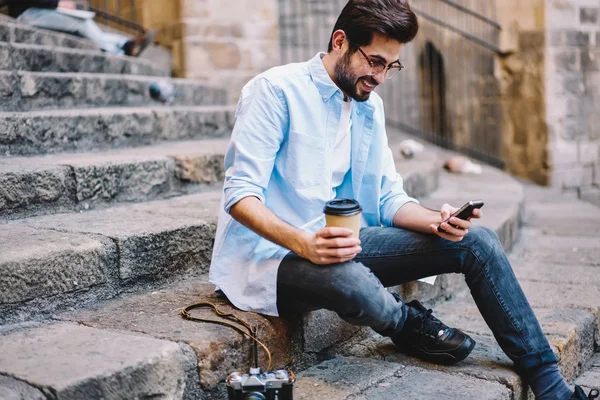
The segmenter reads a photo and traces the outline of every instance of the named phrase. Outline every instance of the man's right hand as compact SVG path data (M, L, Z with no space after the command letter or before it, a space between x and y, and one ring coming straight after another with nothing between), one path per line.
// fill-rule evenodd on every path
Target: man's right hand
M346 262L351 260L357 256L362 250L359 239L351 237L353 233L352 229L337 227L326 227L321 229L311 236L307 236L307 238L302 249L298 254L301 257L307 259L315 264L324 265Z

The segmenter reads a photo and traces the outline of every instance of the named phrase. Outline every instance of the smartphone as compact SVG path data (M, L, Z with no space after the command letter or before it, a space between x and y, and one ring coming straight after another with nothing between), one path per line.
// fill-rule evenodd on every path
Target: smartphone
M472 216L473 209L483 208L484 202L479 200L477 201L470 201L466 203L458 210L454 213L446 220L443 222L447 222L450 218L455 217L465 220ZM440 225L438 228L438 232L445 232Z

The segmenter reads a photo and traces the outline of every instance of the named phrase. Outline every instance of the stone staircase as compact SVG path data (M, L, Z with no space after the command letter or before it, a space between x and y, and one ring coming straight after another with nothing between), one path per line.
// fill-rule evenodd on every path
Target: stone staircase
M233 108L225 104L225 91L198 82L167 78L168 73L145 61L99 53L88 41L30 28L5 19L0 21L0 317L0 399L225 399L223 379L231 370L247 370L250 342L229 328L183 320L178 313L183 306L211 300L226 310L233 310L206 281L223 178L223 157L233 120ZM275 368L291 367L300 373L295 397L309 399L459 398L520 399L526 395L518 378L507 367L507 360L484 329L464 292L461 276L440 276L434 286L418 282L395 288L405 297L438 303L435 314L477 335L478 345L474 355L456 367L444 368L422 363L396 353L387 340L374 337L368 330L349 326L327 310L284 319L239 312L240 316L258 327L258 334L272 350ZM444 152L431 148L412 160L396 159L408 192L432 208L480 197L486 201L484 222L498 233L506 250L526 234L519 235L526 195L523 185L491 167L478 177L440 175ZM593 291L579 303L562 307L578 311L554 313L552 303L542 320L561 359L561 365L573 378L586 367L598 341L598 299ZM181 93L172 106L159 105L149 98L147 86L156 79L173 81ZM535 297L538 289L529 276L539 273L527 250L516 254L524 270L525 288ZM589 242L589 260L581 263L583 278L599 283L588 267L597 265L598 245ZM538 241L535 230L532 241L549 248L550 258L560 264L553 242ZM391 145L396 156L401 133L390 131ZM598 376L593 366L581 379ZM538 290L547 293L555 288L544 287ZM547 197L536 194L538 203ZM194 314L212 316L208 311Z

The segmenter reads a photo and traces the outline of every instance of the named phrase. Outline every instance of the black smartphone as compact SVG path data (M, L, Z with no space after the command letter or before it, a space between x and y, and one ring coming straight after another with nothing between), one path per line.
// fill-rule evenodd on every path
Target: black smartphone
M470 201L466 203L458 210L454 213L446 220L443 222L447 222L450 218L455 217L465 220L472 216L473 210L483 207L484 202L479 200L477 201ZM439 225L438 228L438 232L446 232Z

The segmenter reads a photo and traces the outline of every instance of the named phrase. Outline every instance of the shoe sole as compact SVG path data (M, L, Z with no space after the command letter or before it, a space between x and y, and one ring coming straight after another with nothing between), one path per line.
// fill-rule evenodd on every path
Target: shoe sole
M435 364L446 365L454 364L463 360L468 357L477 343L471 338L467 338L458 349L452 352L440 353L435 352L435 353L427 351L428 350L409 348L411 349L407 349L406 353Z

